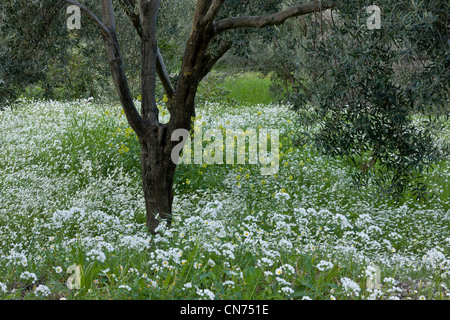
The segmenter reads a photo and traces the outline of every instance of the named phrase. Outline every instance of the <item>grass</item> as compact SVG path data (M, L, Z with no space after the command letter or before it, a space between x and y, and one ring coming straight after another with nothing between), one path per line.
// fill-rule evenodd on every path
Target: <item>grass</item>
M264 104L269 104L273 102L273 97L270 91L271 80L269 76L264 77L257 73L253 72L249 73L245 73L237 76L227 77L223 83L224 89L230 92L225 97L229 99L233 99L241 103L246 103L251 105Z
M250 72L234 75L228 75L215 72L210 74L204 83L202 83L199 89L199 93L200 99L204 102L222 102L226 101L230 105L246 105L269 104L274 102L274 97L270 90L271 82L270 76L264 76L256 72Z
M323 157L309 145L295 146L292 138L298 129L288 106L250 103L251 90L241 96L247 103L232 108L226 103L205 103L198 111L198 119L204 127L222 130L229 128L277 129L280 133L279 171L275 175L261 176L260 165L180 165L176 171L173 226L156 236L149 235L145 228L145 209L140 183L138 144L118 106L82 101L70 103L48 102L27 102L17 108L0 114L0 299L317 299L449 299L450 246L448 182L448 160L441 163L424 177L437 196L435 200L420 204L407 197L399 204L376 199L376 190L370 187L358 192L350 186L350 167L345 161ZM446 130L440 134L447 140L449 134Z

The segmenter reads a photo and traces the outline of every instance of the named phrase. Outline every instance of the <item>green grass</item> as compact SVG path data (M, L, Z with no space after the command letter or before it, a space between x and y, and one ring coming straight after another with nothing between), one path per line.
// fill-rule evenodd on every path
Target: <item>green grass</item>
M274 99L270 91L271 80L269 76L264 77L257 73L252 72L250 73L246 73L226 78L223 84L224 89L230 91L230 93L226 95L226 98L235 100L241 103L244 103L252 105L261 104L269 104L274 102Z
M269 104L273 102L273 97L270 91L271 80L269 76L263 78L260 74L252 72L226 78L223 84L224 89L230 91L230 93L226 95L226 98L233 99L242 103L246 103L251 105L262 104Z
M270 76L264 76L256 72L247 72L234 75L230 75L219 73L211 73L205 81L201 85L199 89L199 96L210 102L227 101L230 105L235 104L253 105L273 103L275 100L270 88L272 81Z

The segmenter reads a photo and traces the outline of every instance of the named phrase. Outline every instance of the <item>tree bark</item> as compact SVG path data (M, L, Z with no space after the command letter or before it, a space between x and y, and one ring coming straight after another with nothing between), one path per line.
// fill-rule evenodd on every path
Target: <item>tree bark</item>
M333 1L329 0L328 1L318 2L314 1L314 2L293 6L277 13L259 16L232 17L223 19L214 23L215 34L221 33L227 30L239 28L262 28L268 26L273 26L283 24L287 19L320 11L333 7Z
M173 188L173 182L176 166L171 159L171 153L172 149L171 144L167 144L167 137L161 137L162 132L168 131L166 127L161 127L160 131L150 131L148 135L140 138L141 156L141 164L143 188L147 216L146 225L151 234L155 234L159 225L161 220L167 221L167 226L171 225L172 218Z

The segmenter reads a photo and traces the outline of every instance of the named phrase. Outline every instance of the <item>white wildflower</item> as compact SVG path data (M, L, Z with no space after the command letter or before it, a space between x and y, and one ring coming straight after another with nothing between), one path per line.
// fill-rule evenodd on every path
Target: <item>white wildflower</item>
M127 285L121 285L117 288L120 288L124 289L128 291L131 291L131 287L130 287Z
M3 293L7 293L7 287L4 283L0 282L0 292Z
M221 284L225 287L235 288L234 287L235 283L233 281L229 280L222 283L224 284Z
M36 287L35 291L34 291L37 296L42 297L46 297L51 293L50 289L47 286L43 285L38 285L40 286Z
M64 270L59 266L55 267L54 268L56 273L58 273L58 274L62 272Z
M20 275L20 279L27 280L32 280L33 285L37 280L37 277L35 273L31 273L27 271L25 271Z
M282 287L281 290L284 294L289 295L295 292L294 291L291 287L285 286L287 287Z
M207 298L211 300L214 300L215 296L213 292L208 289L198 289L197 287L197 291L196 291L199 296Z
M344 293L348 296L354 296L358 297L361 290L360 286L352 280L350 278L344 277L340 279Z
M326 271L333 268L333 263L326 261L322 260L315 266L321 271Z

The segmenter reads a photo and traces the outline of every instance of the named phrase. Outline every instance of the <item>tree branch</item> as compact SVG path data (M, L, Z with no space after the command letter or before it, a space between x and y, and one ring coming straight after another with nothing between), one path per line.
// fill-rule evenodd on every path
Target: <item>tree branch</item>
M197 0L197 3L196 8L194 14L193 20L193 24L195 25L198 23L202 22L202 21L204 17L211 5L211 1L213 0Z
M110 31L95 14L91 11L85 6L81 4L77 1L71 0L65 0L67 3L78 6L83 13L99 27L104 37L110 36Z
M165 65L164 60L158 47L157 53L156 70L159 78L163 86L164 92L170 101L175 96L175 91L171 83L170 78ZM132 11L130 7L134 7L135 3L135 0L120 0L119 2L120 4L131 21L139 37L142 39L142 27L139 15L133 11Z
M142 88L141 92L142 98L141 104L142 108L142 116L154 123L158 123L158 115L159 111L156 102L156 64L158 53L156 34L156 21L159 8L160 0L154 0L150 2L142 0L140 3L140 13L142 24L141 52L142 54Z
M206 24L212 22L213 20L216 16L220 8L225 1L226 0L214 0L203 19L202 22Z
M241 27L260 28L283 24L288 18L312 13L333 7L332 1L325 1L320 4L315 2L294 6L274 14L270 14L261 16L249 16L229 18L223 19L214 23L214 31L215 35L230 29L243 28Z
M228 41L227 42L223 42L219 47L215 55L211 56L212 55L206 55L207 59L200 76L200 80L204 78L211 70L218 61L224 54L230 50L232 46L232 42Z
M104 22L106 26L110 31L110 32L115 33L116 29L115 22L114 10L112 2L112 0L103 0L101 1L102 5L102 13Z

